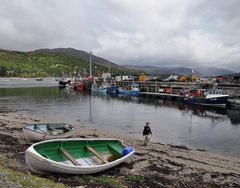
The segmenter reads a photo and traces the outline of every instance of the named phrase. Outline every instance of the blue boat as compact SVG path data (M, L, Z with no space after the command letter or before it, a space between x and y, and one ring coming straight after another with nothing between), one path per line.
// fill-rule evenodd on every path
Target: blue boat
M194 90L189 90L188 94L185 95L183 99L184 102L188 104L198 105L211 106L222 107L226 107L227 101L229 97L229 95L225 94L222 93L222 90L214 89L207 90L205 89L192 89Z
M119 88L119 94L121 94L131 96L135 96L135 97L139 96L139 90L140 92L139 87L137 84L133 84L124 88Z
M118 94L118 88L114 82L113 84L111 84L108 88L108 93L110 94L114 94L114 95Z
M109 86L108 83L104 82L99 86L98 91L100 94L107 94Z
M108 89L108 85L104 83L99 86L98 85L96 82L94 82L91 87L91 92L97 94L95 93L103 94L107 94Z
M98 91L98 85L94 80L94 82L91 87L91 93L97 93Z

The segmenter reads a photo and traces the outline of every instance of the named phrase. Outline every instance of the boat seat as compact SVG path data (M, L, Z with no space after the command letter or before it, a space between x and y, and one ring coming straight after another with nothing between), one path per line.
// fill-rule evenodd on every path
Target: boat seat
M60 133L60 132L53 130L52 130L48 132L52 135L59 135Z
M85 148L93 154L105 164L109 163L108 162L104 157L93 148L89 146L85 146Z
M114 145L110 144L107 144L107 145L109 149L112 154L118 157L121 157L121 153L118 148L117 149Z
M55 135L59 134L63 134L63 132L57 129L56 129L50 125L47 125L47 129L49 129L51 133L51 134Z
M69 131L73 130L73 129L69 127L65 127L63 128Z
M80 164L75 160L77 159L75 159L69 154L67 150L66 150L62 147L60 148L59 149L66 158L70 161L76 166L81 166L81 164Z

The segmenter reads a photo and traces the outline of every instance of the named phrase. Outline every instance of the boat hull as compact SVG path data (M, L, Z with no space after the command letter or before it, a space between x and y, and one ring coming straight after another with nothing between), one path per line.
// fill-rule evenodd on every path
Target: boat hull
M139 90L129 90L119 89L119 94L131 96L135 96L135 97L139 96Z
M118 90L117 86L111 86L109 87L107 92L110 94L118 94Z
M240 99L228 99L227 103L227 107L234 109L240 109Z
M77 91L83 92L85 89L84 84L82 83L76 83L74 86L74 90Z
M25 159L26 163L30 169L32 171L36 173L47 174L51 173L72 174L90 174L100 172L104 170L106 170L115 166L121 163L131 156L134 152L134 150L131 151L131 152L124 156L112 161L105 164L101 164L101 163L93 165L88 165L87 163L83 164L80 162L83 160L78 158L78 162L82 165L80 166L76 166L72 164L71 163L71 162L67 160L63 161L55 161L44 156L40 154L36 151L36 147L40 146L40 145L45 143L48 142L47 144L54 144L54 142L61 142L66 144L75 145L70 143L73 142L79 142L79 148L81 145L81 141L86 142L86 140L90 146L92 141L96 143L97 142L99 143L103 141L107 143L110 142L118 142L122 144L123 145L122 141L114 139L68 139L62 140L64 139L59 139L57 140L52 140L44 141L34 144L27 149L25 153Z
M185 103L196 105L214 106L225 107L227 103L227 101L229 97L228 96L224 96L222 97L218 97L208 98L204 98L190 97L186 97L183 99Z

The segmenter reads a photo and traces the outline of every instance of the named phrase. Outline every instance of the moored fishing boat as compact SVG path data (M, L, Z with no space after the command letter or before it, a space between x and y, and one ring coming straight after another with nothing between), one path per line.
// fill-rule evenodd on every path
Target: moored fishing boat
M109 86L108 85L106 82L104 82L99 86L98 91L100 94L107 94Z
M98 84L94 81L91 87L91 92L93 93L97 93L99 89L98 86Z
M130 157L134 152L134 151L130 146L126 146L121 140L115 139L98 138L90 139L78 139L66 139L48 140L36 143L31 146L26 150L25 155L26 164L27 164L31 171L42 174L51 173L76 174L87 174L96 173L113 167L121 163Z
M71 125L63 123L40 123L38 124L27 124L27 125L23 127L23 132L25 136L28 141L39 141L51 139L67 138L73 136L75 133L75 128Z
M124 88L119 88L119 94L127 95L132 96L139 96L139 91L140 91L138 87L134 85L133 86L129 86Z
M78 91L83 92L85 89L84 83L81 81L76 81L73 85L75 91Z
M113 95L117 95L119 91L118 92L118 88L115 82L113 82L109 84L108 91L107 89L108 94Z
M240 99L229 99L228 98L227 105L229 108L240 109Z
M192 104L209 106L225 107L226 106L229 95L225 94L222 93L222 90L212 89L208 90L204 89L192 89L194 90L189 90L188 94L185 95L183 99L185 103Z
M60 80L59 83L59 88L61 89L62 88L66 88L66 86L68 86L71 82L71 80L70 79L66 79L64 80Z

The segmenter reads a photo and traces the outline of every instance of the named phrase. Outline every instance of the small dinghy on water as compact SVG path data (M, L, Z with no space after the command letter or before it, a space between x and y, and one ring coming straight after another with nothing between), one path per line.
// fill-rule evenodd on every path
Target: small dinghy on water
M28 141L40 141L44 140L53 139L67 138L73 136L73 133L74 135L76 131L74 127L71 125L63 123L40 123L38 124L28 124L23 128L23 132L25 136Z
M46 174L52 173L73 174L90 174L100 172L106 170L115 166L121 163L130 157L134 152L134 151L130 146L126 146L121 140L115 139L98 138L90 139L84 139L75 138L70 139L66 139L48 140L37 143L34 144L27 149L25 153L25 157L26 163L32 172Z

